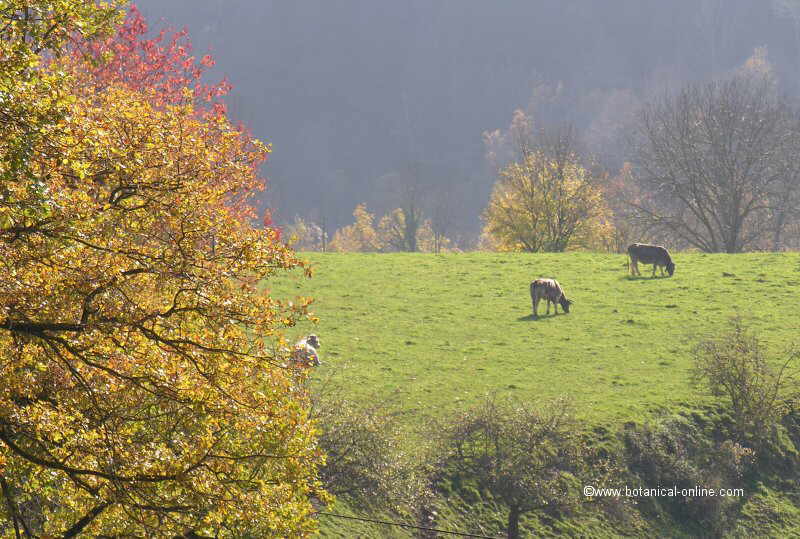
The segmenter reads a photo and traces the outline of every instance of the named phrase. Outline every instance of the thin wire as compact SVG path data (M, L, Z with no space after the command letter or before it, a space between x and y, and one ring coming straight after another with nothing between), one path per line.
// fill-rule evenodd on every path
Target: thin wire
M381 524L429 531L465 537L485 539L497 539L497 536L489 536L458 532L434 528L425 527L395 522L379 520L369 518L349 516L325 512L319 512L316 514L361 521Z

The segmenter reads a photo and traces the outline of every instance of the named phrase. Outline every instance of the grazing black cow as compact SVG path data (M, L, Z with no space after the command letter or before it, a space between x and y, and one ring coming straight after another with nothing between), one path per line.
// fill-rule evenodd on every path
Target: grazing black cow
M665 267L669 276L673 275L676 267L672 260L668 251L662 246L634 243L627 248L628 255L630 259L630 270L633 275L641 275L638 266L638 261L647 264L653 264L653 270L652 277L655 277L656 269L660 267L663 276Z
M537 279L530 284L530 291L534 317L538 317L537 308L539 301L544 298L547 302L547 314L549 315L550 304L554 303L555 313L557 315L557 308L560 303L565 313L569 313L569 309L572 302L567 299L559 283L554 279Z

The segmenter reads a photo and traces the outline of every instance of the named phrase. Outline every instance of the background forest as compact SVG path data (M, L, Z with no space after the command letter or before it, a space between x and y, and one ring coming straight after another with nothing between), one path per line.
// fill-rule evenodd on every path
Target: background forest
M270 185L259 201L280 225L291 225L297 217L326 229L329 241L339 229L354 222L353 209L362 202L375 217L375 226L412 194L425 200L421 213L458 248L475 248L484 223L481 219L497 176L497 165L508 161L513 147L510 132L518 108L532 120L534 127L574 125L582 161L612 179L636 156L630 138L640 107L688 85L729 77L755 58L772 70L779 95L797 96L800 86L800 4L791 0L608 1L573 0L532 2L513 0L491 5L476 0L371 4L349 0L333 4L317 0L293 2L144 0L138 4L149 21L188 26L197 54L211 51L221 67L210 70L211 78L225 76L236 82L228 100L232 117L246 122L255 135L270 141L275 151L265 171Z

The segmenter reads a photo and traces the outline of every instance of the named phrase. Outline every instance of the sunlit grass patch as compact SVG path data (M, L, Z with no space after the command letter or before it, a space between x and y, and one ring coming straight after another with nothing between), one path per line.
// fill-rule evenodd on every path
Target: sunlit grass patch
M548 399L565 393L574 399L580 417L592 423L613 423L640 418L659 410L702 406L709 401L689 385L690 351L698 339L725 330L728 318L739 313L776 352L789 344L800 328L800 257L796 254L745 254L739 255L675 254L677 269L673 278L650 277L645 265L640 278L627 275L626 256L589 253L537 254L364 254L307 253L316 271L313 279L284 280L267 284L278 296L315 296L314 310L321 320L317 327L299 327L296 331L321 335L323 364L316 376L332 373L355 398L391 397L411 426L424 417L441 417L449 411L465 408L487 393L511 394L526 400ZM532 319L528 285L537 277L556 277L573 303L571 314L545 315Z

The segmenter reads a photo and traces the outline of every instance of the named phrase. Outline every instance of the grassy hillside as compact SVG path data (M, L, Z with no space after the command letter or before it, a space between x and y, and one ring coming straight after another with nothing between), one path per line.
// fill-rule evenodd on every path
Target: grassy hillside
M308 295L316 298L314 309L322 320L315 328L308 324L297 331L319 333L323 344L321 353L324 363L316 376L345 380L353 396L365 399L390 398L411 426L424 416L434 416L467 406L490 391L534 400L566 394L574 398L580 418L595 424L616 424L661 410L702 406L689 382L690 350L697 339L721 331L730 315L741 314L762 336L772 349L780 350L800 333L800 257L796 254L754 254L732 255L677 254L675 277L651 279L645 265L641 277L628 277L625 256L587 253L539 254L361 254L309 253L316 276L266 283L279 296ZM557 277L574 304L570 315L545 316L542 302L539 320L532 319L528 287L532 278Z

